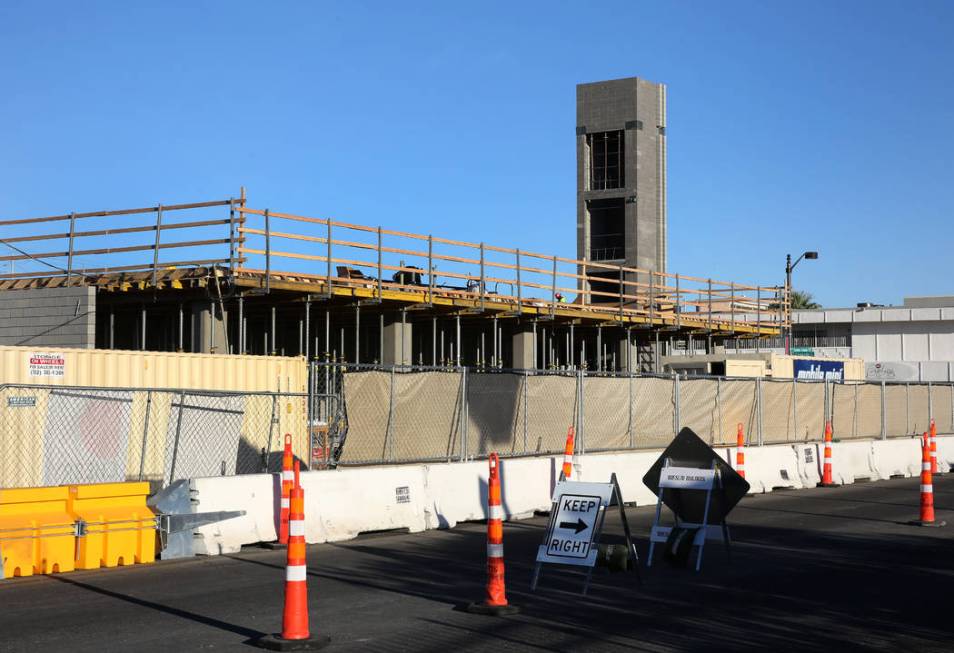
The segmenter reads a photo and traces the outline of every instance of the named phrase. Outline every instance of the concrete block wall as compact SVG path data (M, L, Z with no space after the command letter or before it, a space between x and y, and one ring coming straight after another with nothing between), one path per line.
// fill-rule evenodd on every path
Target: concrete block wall
M94 287L65 287L36 289L0 291L0 345L19 346L94 348L95 343L95 328L96 292Z

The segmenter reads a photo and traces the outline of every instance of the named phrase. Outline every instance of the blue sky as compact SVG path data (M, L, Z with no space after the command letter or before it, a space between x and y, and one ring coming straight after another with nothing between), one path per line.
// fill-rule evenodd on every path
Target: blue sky
M635 75L668 84L670 271L766 284L782 283L785 253L818 248L822 258L799 265L795 286L813 292L823 304L898 303L905 294L954 294L954 2L704 2L506 3L137 2L39 3L6 1L0 7L0 218L229 197L246 185L252 205L575 257L575 83Z

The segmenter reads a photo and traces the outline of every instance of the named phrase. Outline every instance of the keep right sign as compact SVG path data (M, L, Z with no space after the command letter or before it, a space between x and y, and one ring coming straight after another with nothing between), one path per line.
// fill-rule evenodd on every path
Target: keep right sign
M588 483L567 481L557 485L554 491L553 500L557 510L551 519L545 543L538 548L537 562L589 566L594 565L596 554L594 544L602 524L600 517L609 504L613 489L612 483Z

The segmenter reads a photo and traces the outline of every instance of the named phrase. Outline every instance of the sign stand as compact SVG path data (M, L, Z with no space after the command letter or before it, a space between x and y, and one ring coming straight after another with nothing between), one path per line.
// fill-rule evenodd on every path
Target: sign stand
M531 592L536 590L544 563L587 567L582 594L587 595L593 570L597 563L599 543L598 539L603 527L607 508L615 501L618 506L626 543L626 556L636 573L640 583L638 554L631 534L616 474L612 473L609 483L586 483L560 480L554 489L549 521L544 541L539 548L531 582Z
M666 543L674 528L697 529L692 545L697 547L696 572L700 571L704 547L706 540L723 541L726 548L727 556L731 562L730 537L728 526L724 518L717 525L708 523L713 490L717 488L724 494L721 471L714 460L709 469L701 468L676 467L671 465L671 459L667 457L660 475L658 496L655 517L650 536L650 545L646 567L651 567L656 543ZM666 488L675 490L706 491L702 523L684 522L674 510L675 523L672 527L660 525L661 508L663 503L663 494Z

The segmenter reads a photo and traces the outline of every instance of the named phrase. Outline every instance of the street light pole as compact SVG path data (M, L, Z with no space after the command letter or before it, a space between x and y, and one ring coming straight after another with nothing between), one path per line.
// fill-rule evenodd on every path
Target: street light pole
M786 254L786 276L785 287L786 321L787 325L784 329L785 336L784 340L785 354L791 355L792 323L792 271L802 259L814 260L818 258L818 251L807 251L803 253L792 263L790 254Z

